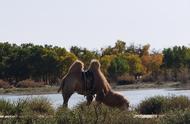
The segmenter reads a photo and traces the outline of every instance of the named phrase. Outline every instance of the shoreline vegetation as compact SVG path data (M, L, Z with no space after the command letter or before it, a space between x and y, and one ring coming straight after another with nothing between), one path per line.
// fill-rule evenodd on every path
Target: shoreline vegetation
M166 97L162 96L156 96L144 100L135 108L130 109L132 110L123 110L115 108L111 108L102 104L97 105L95 101L91 105L87 106L85 102L78 104L75 108L71 109L63 108L64 107L53 108L51 102L47 98L43 97L30 98L24 99L20 99L12 103L12 102L6 100L0 99L0 118L0 123L13 124L11 123L18 124L26 124L24 123L31 124L36 123L41 124L45 123L52 124L65 124L63 123L71 124L75 123L79 124L83 123L88 124L108 124L106 123L116 124L120 123L123 124L127 123L128 124L182 124L180 123L186 124L190 124L190 100L185 96L170 96Z
M125 88L125 89L129 88L146 88L169 87L163 82L180 82L179 86L187 85L190 84L190 48L187 46L175 46L171 48L165 48L161 51L151 50L149 44L143 45L128 44L121 40L117 40L114 46L108 46L104 48L100 48L99 50L89 50L86 48L76 46L72 46L69 51L62 47L55 46L49 45L35 45L31 43L18 45L16 44L11 44L7 42L0 42L0 88L6 89L5 92L18 91L24 91L23 87L28 89L30 93L30 88L37 88L33 91L46 92L49 90L53 90L53 88L46 88L52 86L58 86L60 80L67 72L70 66L74 61L78 59L82 61L85 65L84 69L88 69L89 64L92 59L97 59L101 64L101 70L106 77L108 81L112 83L115 88L119 90Z

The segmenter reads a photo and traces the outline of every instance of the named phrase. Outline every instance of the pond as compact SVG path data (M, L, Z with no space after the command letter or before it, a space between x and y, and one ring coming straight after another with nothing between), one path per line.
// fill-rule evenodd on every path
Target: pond
M143 100L150 97L159 95L164 96L170 96L174 95L177 96L181 95L188 96L190 99L190 90L183 90L177 89L170 88L166 89L137 89L133 90L117 91L119 92L123 95L129 100L130 104L130 106L135 106L137 105ZM15 101L21 98L34 97L40 97L38 96L46 97L50 100L55 108L61 105L63 101L62 96L61 94L45 94L43 95L0 95L0 99L6 99L11 101ZM81 95L79 95L75 93L75 94L72 95L69 101L69 108L71 108L75 106L81 102L85 101L85 97Z

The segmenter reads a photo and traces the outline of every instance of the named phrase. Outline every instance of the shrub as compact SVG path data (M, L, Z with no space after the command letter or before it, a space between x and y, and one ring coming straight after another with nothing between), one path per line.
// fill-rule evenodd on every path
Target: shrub
M168 113L162 118L160 120L160 124L190 124L190 109L187 109L183 111L182 110L178 111L180 110L176 111L172 111Z
M190 99L189 101L188 97L184 96L171 96L167 97L161 96L154 96L156 97L152 97L145 100L140 103L137 108L137 111L141 113L142 114L158 114L167 112L173 110L185 110L185 109L190 107Z
M133 76L128 75L124 75L120 77L119 76L117 84L119 85L123 85L132 84L136 82L135 77Z
M137 108L140 113L143 114L158 114L162 112L163 110L164 105L166 102L166 101L165 97L159 96L155 96L157 97L154 97L146 99L139 104L138 108Z
M1 80L0 81L0 88L5 88L3 89L11 88L10 84L8 82Z
M36 82L32 80L22 80L24 81L20 81L16 86L16 87L23 88L33 88L38 87L42 87L45 85L41 82Z
M141 79L143 83L144 82L153 82L154 81L152 75L150 74L145 74L147 75L143 75Z

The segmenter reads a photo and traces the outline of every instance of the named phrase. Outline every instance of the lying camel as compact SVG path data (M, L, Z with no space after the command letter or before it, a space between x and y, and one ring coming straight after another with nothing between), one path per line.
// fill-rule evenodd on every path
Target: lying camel
M121 94L114 92L111 88L111 87L103 73L102 73L100 68L101 66L99 61L97 60L92 60L89 67L88 71L92 72L94 77L94 81L96 92L96 101L100 103L104 103L106 105L113 107L123 108L127 109L129 107L129 103L126 98L124 98Z

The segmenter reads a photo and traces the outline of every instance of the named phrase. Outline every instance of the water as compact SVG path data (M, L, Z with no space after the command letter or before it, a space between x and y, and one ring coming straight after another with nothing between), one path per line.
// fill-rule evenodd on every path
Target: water
M133 90L117 91L119 92L123 95L129 100L130 104L130 106L135 106L137 105L143 100L150 97L159 95L164 96L170 96L174 95L177 96L181 95L188 96L190 99L190 90L178 90L170 88L168 89L149 89ZM62 105L63 99L61 94L47 94L43 95L0 95L0 98L3 98L11 101L15 101L21 98L34 97L42 96L43 97L47 97L53 104L53 105L55 108L61 105ZM75 94L72 95L69 101L69 108L71 108L75 106L79 103L85 101L85 97L81 95L79 95L75 93Z

